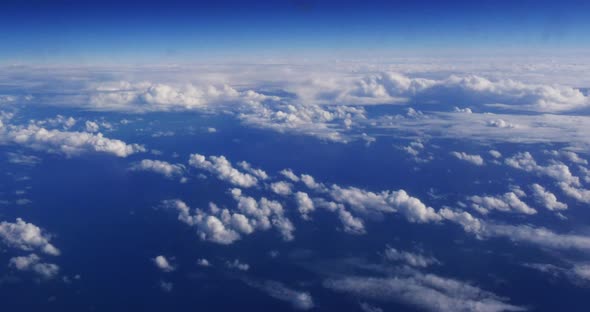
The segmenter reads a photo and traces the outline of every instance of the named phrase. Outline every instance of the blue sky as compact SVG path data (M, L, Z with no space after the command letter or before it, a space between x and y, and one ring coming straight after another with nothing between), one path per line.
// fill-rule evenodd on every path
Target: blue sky
M304 55L310 57L322 55L383 55L433 54L433 50L454 53L465 51L480 54L510 53L537 54L552 52L578 52L587 48L589 23L587 16L589 5L582 1L369 1L259 1L255 2L229 1L200 2L166 1L29 1L4 2L0 15L0 38L2 45L0 56L6 62L87 62L190 61L220 57L262 57Z

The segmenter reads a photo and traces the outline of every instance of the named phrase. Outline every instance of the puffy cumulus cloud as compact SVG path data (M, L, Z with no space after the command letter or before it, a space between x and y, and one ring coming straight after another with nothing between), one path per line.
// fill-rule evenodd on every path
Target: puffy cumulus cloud
M486 214L490 212L490 210L496 210L506 212L514 212L526 214L535 214L538 212L533 208L529 207L525 202L521 201L515 192L508 192L504 194L496 196L470 196L469 199L471 202L471 207L481 213Z
M253 197L244 196L241 190L235 188L230 191L237 204L237 210L250 218L250 220L254 227L262 230L266 230L275 227L280 233L283 239L287 241L294 239L293 233L295 229L292 223L284 214L284 210L282 206L279 202L268 199L264 197L257 201Z
M158 268L164 272L171 272L175 270L176 269L169 261L165 256L161 255L159 255L152 259L152 260L157 268Z
M304 310L308 310L314 308L314 304L313 299L309 292L300 291L292 289L286 286L282 283L275 281L266 281L260 282L248 279L244 281L248 285L254 288L258 289L262 291L271 297L280 300L285 301L289 303L296 309Z
M392 191L383 191L379 193L364 190L354 187L343 188L337 185L333 185L329 192L330 196L337 202L347 205L354 211L365 214L376 214L400 212L408 221L420 223L438 221L442 219L433 208L427 206L418 199L407 194L404 190Z
M588 189L573 186L565 182L559 182L558 184L562 191L568 196L575 199L580 202L588 204L589 202L590 204L590 190Z
M257 185L258 180L255 176L248 173L241 172L232 166L231 162L223 156L210 156L208 160L206 156L198 154L191 154L189 160L190 165L196 168L204 170L216 175L221 180L226 181L237 186L248 188Z
M31 254L27 256L12 257L9 261L9 266L21 271L30 271L35 273L39 275L44 278L49 279L53 278L58 275L59 271L59 267L55 264L47 263L42 262L40 257L35 254Z
M548 154L556 157L560 157L565 159L570 162L575 164L586 165L588 164L588 161L582 158L576 153L572 151L564 150L556 151L558 150L551 150L545 152Z
M71 117L65 117L61 115L57 115L56 117L39 120L31 120L30 123L36 125L40 127L44 127L61 128L64 130L67 130L71 128L76 125L77 121L75 118Z
M357 107L341 105L331 105L301 104L291 103L257 108L240 114L239 118L248 125L269 129L284 133L291 133L308 135L329 141L346 143L351 138L343 134L356 123L362 123L366 120L365 111L362 107Z
M502 157L502 155L499 151L495 150L490 150L489 153L492 157L497 159Z
M535 173L539 175L551 177L559 182L564 182L568 184L579 186L580 182L578 177L573 176L568 166L562 163L555 163L544 166L539 165L529 152L525 152L523 153L519 153L509 158L505 158L505 164L511 167L529 172Z
M251 164L245 161L238 162L238 166L244 170L245 171L255 176L261 180L267 180L269 177L267 173L263 170L258 168L254 168Z
M306 174L302 174L300 178L300 181L307 187L312 190L319 192L325 192L327 189L324 184L316 182L313 176Z
M547 190L541 185L535 183L535 184L531 185L531 190L533 191L533 195L535 199L538 203L542 205L549 210L564 210L568 208L567 204L558 201L555 195Z
M365 227L363 222L360 218L353 216L350 212L342 208L337 210L339 220L340 220L343 226L343 230L348 233L353 234L365 234L366 232Z
M168 162L158 160L144 159L139 162L132 165L129 169L136 171L150 171L156 173L161 174L168 178L177 177L183 175L185 171L185 167L181 164L172 164Z
M590 100L580 90L571 87L556 85L544 85L528 84L508 79L490 80L480 76L472 75L461 76L453 75L441 80L436 80L420 78L411 78L397 73L385 72L367 76L357 81L354 86L343 86L341 92L334 98L347 102L374 103L417 102L421 101L428 103L445 101L449 102L456 101L468 102L474 105L494 105L502 107L541 112L554 112L567 111L584 108L590 106Z
M226 84L216 86L210 84L196 85L192 84L176 85L146 82L136 83L123 81L116 83L111 82L98 85L90 97L88 107L92 109L101 110L132 111L160 111L206 109L211 107L238 104L253 106L259 105L264 101L278 100L277 97L264 95L251 90L239 91Z
M101 129L100 128L99 124L93 121L91 121L87 120L86 122L85 120L85 131L93 133L93 132L97 132Z
M295 228L291 222L284 214L283 206L280 203L263 198L257 201L254 198L243 195L240 189L234 189L230 192L237 203L237 208L233 211L226 208L220 208L211 202L208 210L195 209L193 213L187 204L180 200L168 200L163 202L164 206L174 209L178 212L178 219L185 224L196 227L198 235L201 239L220 244L231 244L237 240L241 239L242 235L248 235L253 233L257 230L267 230L274 227L278 230L284 240L292 240Z
M95 134L86 132L82 132L53 130L50 130L31 124L27 126L14 126L4 127L0 126L0 143L21 145L32 149L55 153L63 154L69 157L90 152L95 152L111 154L120 157L126 157L132 154L140 152L145 152L145 148L137 144L128 144L121 140L106 138L100 133Z
M243 271L247 271L250 269L250 265L246 263L241 262L239 259L235 259L232 261L226 261L226 267L230 268L231 269Z
M207 267L212 266L212 265L209 260L205 259L206 258L202 258L197 260L197 265L201 266L202 267Z
M516 125L506 121L502 119L492 119L487 122L488 126L498 128L514 128L518 127Z
M283 181L278 181L280 182L275 182L270 184L270 189L276 194L283 196L287 196L292 194L293 190L293 185L290 183Z
M452 155L458 159L466 161L475 165L481 166L484 165L484 161L482 157L479 155L471 155L464 152L457 152L455 151L450 153Z
M47 254L55 256L59 255L60 251L53 245L50 242L51 237L40 228L32 223L28 223L17 217L16 222L12 223L4 221L0 223L0 238L6 245L26 251L39 250Z
M291 169L285 169L281 171L280 170L280 174L284 176L286 178L292 181L293 182L298 182L300 181L299 177L295 174L294 173Z
M178 214L178 219L182 222L190 226L195 226L197 229L197 233L201 239L220 244L230 244L241 238L240 233L232 228L232 225L236 225L241 229L251 234L251 227L243 215L230 213L226 208L223 211L213 204L210 205L210 214L197 208L193 214L190 208L187 204L180 200L168 200L163 202L164 206L177 210ZM225 219L225 224L220 218Z
M315 207L313 202L307 193L298 191L294 195L298 210L304 219L309 219L309 214L315 210Z
M441 263L435 258L427 256L417 253L407 252L409 251L398 250L388 245L383 253L383 256L386 260L399 262L403 262L411 266L420 268L424 268L436 264Z
M468 283L451 278L447 278L432 274L426 274L415 271L411 271L390 277L347 276L331 278L324 281L323 286L332 290L353 295L360 298L388 302L398 302L410 305L429 311L483 311L487 312L500 311L524 311L526 308L510 304L507 299Z

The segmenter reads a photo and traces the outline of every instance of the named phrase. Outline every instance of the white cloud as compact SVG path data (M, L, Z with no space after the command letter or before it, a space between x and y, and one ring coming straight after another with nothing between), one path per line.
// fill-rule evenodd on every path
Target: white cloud
M568 208L567 204L558 201L555 195L549 191L545 190L545 188L540 185L535 183L531 187L535 200L549 210L563 210Z
M194 167L207 171L216 175L221 180L226 181L237 186L249 188L257 185L258 179L254 176L250 174L241 172L232 166L232 164L223 156L210 156L208 161L206 156L198 154L191 154L189 160L189 164Z
M505 159L506 165L518 169L550 177L560 182L565 182L574 185L581 185L578 177L573 176L567 165L560 163L556 163L545 166L538 165L532 155L528 151L523 153L518 153L512 157Z
M472 202L471 207L481 213L486 214L491 210L496 210L506 212L514 212L526 214L535 214L538 212L533 208L529 207L525 202L521 201L515 192L508 192L504 194L496 196L470 196L469 199Z
M154 257L153 261L157 268L158 268L164 272L171 272L175 270L176 269L168 260L165 256L161 255Z
M280 170L280 174L284 176L286 178L292 181L293 182L299 182L299 178L296 174L295 175L291 169L285 169L281 171Z
M502 157L502 155L499 151L495 150L490 150L489 153L491 156L497 159Z
M432 274L424 274L419 272L411 271L411 273L390 277L379 277L349 276L332 278L324 281L324 286L335 291L349 294L362 298L374 300L399 302L414 306L429 311L480 311L484 312L503 311L524 311L526 308L509 304L506 299L468 283L453 279L442 277Z
M408 221L422 223L441 220L441 218L434 209L425 205L418 199L407 194L404 190L392 191L383 191L379 193L364 190L354 187L343 188L334 184L330 190L330 196L337 202L345 204L357 212L365 214L376 214L400 212Z
M131 170L140 171L150 171L156 173L161 174L168 178L176 177L184 175L185 167L181 164L172 164L165 161L144 159L139 162L134 164L130 168Z
M35 254L31 254L28 256L24 256L14 257L9 260L9 265L21 271L31 271L39 275L44 278L49 279L54 278L59 272L59 267L54 264L41 262L41 258Z
M242 262L238 259L234 259L233 261L226 261L226 265L228 268L243 271L247 271L250 269L250 265Z
M315 210L314 204L313 202L307 193L299 191L295 193L295 199L297 204L298 210L304 219L309 219L309 214Z
M27 251L37 249L47 254L56 256L60 254L60 251L54 246L50 242L51 237L34 224L26 222L19 218L17 218L15 223L12 223L4 221L0 223L0 239L9 246Z
M569 184L565 182L559 182L558 184L561 189L566 195L575 199L580 202L588 204L589 202L590 204L590 190L582 188L578 188Z
M85 128L87 132L92 132L90 133L98 132L100 129L100 127L98 123L91 121L87 120L86 122L85 120Z
M251 280L246 280L244 282L250 286L260 290L264 292L270 296L276 299L284 301L289 302L294 308L302 310L308 310L314 308L314 304L313 300L311 296L308 292L299 291L289 288L283 284L279 282L275 281L270 281L258 282Z
M197 260L197 265L204 267L208 267L212 265L207 259L203 258Z
M436 264L440 263L437 259L417 253L410 252L396 249L388 246L385 250L383 254L384 258L390 261L400 261L414 267L423 268Z
M267 173L263 170L258 168L253 168L251 164L245 161L242 161L237 164L243 169L243 170L255 176L261 180L266 180L269 178Z
M21 145L36 150L63 154L67 156L74 156L85 153L92 152L106 153L121 157L126 157L132 154L146 151L143 146L136 144L128 144L120 140L106 138L101 133L95 134L84 132L75 132L55 130L50 130L31 124L26 127L20 126L0 127L0 143L8 143Z
M275 182L270 184L270 189L276 194L283 196L287 196L292 194L293 190L293 185L290 183L283 181L278 181L280 182Z
M452 155L458 159L466 161L475 165L481 166L484 165L484 161L482 157L479 155L472 155L462 152L455 152L455 151L450 154Z

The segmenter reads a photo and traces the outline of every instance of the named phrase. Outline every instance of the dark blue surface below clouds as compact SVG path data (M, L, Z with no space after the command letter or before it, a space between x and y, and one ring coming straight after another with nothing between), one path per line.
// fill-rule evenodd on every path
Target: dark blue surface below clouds
M284 168L314 176L318 181L376 191L403 189L432 207L454 206L467 195L500 194L508 191L508 185L515 183L522 185L549 180L500 166L475 167L448 155L451 150L459 150L484 155L490 147L459 140L432 140L427 143L435 160L418 165L396 146L407 145L409 140L383 136L367 147L364 142L330 143L309 137L271 132L244 127L230 117L210 116L188 113L146 114L129 125L120 125L107 135L129 142L139 142L159 151L161 155L139 154L124 158L93 154L70 158L22 149L17 146L2 146L0 153L23 152L43 159L35 166L11 164L3 158L0 193L9 204L0 205L0 215L4 221L20 218L38 225L53 235L51 242L60 248L62 254L54 260L60 266L60 278L47 281L3 266L0 282L3 311L56 311L234 311L238 309L276 311L294 309L290 303L276 299L250 284L270 280L279 281L293 288L310 292L317 311L361 311L361 304L386 311L417 311L421 308L411 303L374 297L361 298L333 291L325 286L325 280L343 274L382 275L368 266L383 266L382 270L393 270L394 265L383 260L382 253L386 245L400 250L421 251L436 258L441 263L428 269L430 273L469 282L500 297L509 298L509 304L538 311L585 311L588 288L580 287L563 278L551 278L522 264L555 261L554 253L504 238L477 239L454 224L413 224L396 215L387 215L366 222L367 235L352 235L341 231L336 215L324 210L316 211L311 222L298 218L295 203L261 188L243 190L255 198L263 196L280 200L295 226L295 241L284 242L274 230L256 232L226 246L200 240L193 228L179 222L176 212L162 207L161 200L180 198L192 207L206 208L209 202L228 207L236 206L228 192L230 186L212 175L198 177L199 170L191 169L186 184L149 172L129 171L130 164L146 157L187 164L189 154L224 155L233 162L244 160L274 176ZM534 222L563 233L583 227L590 214L585 207L564 198L569 206L567 223L544 211L525 220L521 215L497 214L497 219L507 223ZM137 117L111 113L82 113L78 117L114 121ZM165 255L177 269L168 273L157 270L152 260L157 255ZM225 263L234 259L250 265L249 271L229 270ZM529 145L527 150L542 160L548 145ZM507 144L495 147L507 156L520 151L522 146ZM5 248L0 254L0 263L7 263L14 254ZM213 266L201 267L195 262L200 258L208 259ZM151 137L156 131L172 131L175 135ZM173 284L172 291L162 291L161 282ZM31 200L21 205L13 204L20 198ZM217 133L207 133L207 127L216 127ZM68 114L72 111L50 111L52 117L55 113Z

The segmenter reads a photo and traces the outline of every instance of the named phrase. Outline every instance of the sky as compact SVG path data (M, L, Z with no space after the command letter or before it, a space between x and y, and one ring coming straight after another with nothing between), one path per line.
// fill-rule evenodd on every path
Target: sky
M363 57L390 55L432 55L433 51L450 55L462 54L493 55L500 53L516 54L581 53L588 48L588 4L584 1L340 1L321 0L244 2L240 1L189 2L183 1L56 1L27 0L4 2L0 20L3 63L33 62L40 63L62 62L110 63L133 62L186 62L216 59L256 59L305 56L311 58L324 56Z

